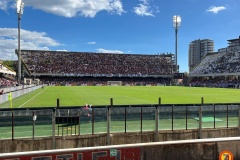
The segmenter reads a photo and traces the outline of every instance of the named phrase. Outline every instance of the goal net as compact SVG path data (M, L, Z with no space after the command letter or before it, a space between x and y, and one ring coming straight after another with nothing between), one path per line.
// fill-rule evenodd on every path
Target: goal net
M114 86L121 86L122 85L122 81L107 81L107 85Z

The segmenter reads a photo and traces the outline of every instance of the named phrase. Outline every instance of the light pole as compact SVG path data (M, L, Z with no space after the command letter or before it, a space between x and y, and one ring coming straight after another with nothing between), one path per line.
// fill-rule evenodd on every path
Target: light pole
M22 84L21 83L21 54L20 39L20 25L21 17L23 13L24 7L24 2L23 4L22 0L16 0L16 4L18 17L18 85Z
M178 47L178 34L177 36L178 32L178 29L181 25L181 18L178 14L177 17L175 14L173 17L173 28L175 28L175 58L176 72L178 72L178 63L177 59Z

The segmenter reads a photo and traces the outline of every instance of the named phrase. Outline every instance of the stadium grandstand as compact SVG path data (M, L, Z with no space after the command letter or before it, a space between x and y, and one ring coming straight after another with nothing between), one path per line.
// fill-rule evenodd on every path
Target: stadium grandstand
M207 54L195 68L189 73L190 83L191 86L217 87L228 88L240 88L240 36L236 39L232 39L228 40L228 46L225 48L219 49L218 52L211 53Z
M10 87L18 85L16 79L15 81L16 72L14 70L7 66L2 63L4 62L0 60L0 86L1 90L0 94L3 94L3 88Z
M175 66L174 65L174 54L141 55L139 54L123 54L103 53L81 52L52 51L31 50L21 50L23 67L28 77L35 79L36 78L40 79L42 83L56 85L170 85L172 80Z

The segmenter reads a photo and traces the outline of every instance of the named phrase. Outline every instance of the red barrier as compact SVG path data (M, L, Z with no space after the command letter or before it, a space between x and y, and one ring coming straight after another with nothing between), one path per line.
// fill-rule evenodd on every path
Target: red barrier
M92 150L79 152L75 151L56 154L54 152L50 154L43 154L35 152L31 152L34 154L32 155L22 155L21 157L21 153L17 156L12 156L14 157L8 156L5 158L0 158L0 160L107 160L119 160L123 159L134 160L140 160L140 148L123 148L122 149L118 149L98 150Z

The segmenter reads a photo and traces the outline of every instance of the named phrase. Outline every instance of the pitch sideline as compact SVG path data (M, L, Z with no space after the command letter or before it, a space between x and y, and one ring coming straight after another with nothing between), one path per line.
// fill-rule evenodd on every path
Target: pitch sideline
M40 92L28 100L18 107L19 108L20 108L27 103L33 99L40 94L46 89L48 88L44 87L46 88Z

